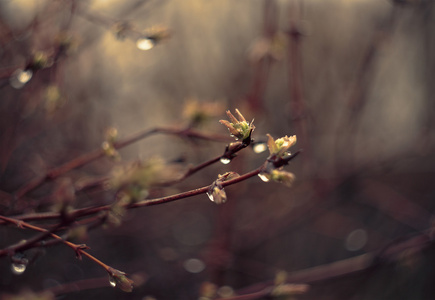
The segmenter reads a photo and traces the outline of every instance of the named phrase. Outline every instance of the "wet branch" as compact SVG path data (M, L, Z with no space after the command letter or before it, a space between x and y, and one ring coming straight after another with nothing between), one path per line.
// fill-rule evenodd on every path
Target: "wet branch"
M44 174L31 180L18 189L14 194L16 198L20 198L40 186L47 181L51 181L72 170L83 166L105 156L105 151L101 148L99 148L76 158L57 167L51 169ZM148 130L142 131L113 144L114 149L120 149L143 139L157 133L166 134L170 134L188 138L192 138L222 142L230 140L227 136L216 134L205 134L191 128L182 129L172 128L155 128Z

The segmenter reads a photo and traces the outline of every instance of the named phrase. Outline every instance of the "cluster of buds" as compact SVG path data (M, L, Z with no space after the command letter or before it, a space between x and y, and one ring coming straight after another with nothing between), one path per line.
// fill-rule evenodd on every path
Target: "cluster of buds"
M50 85L46 88L45 95L45 107L46 111L50 116L54 113L59 109L65 104L66 100L62 95L58 86L56 85Z
M115 145L114 145L117 139L118 135L118 131L116 128L112 127L107 130L106 131L105 136L105 140L102 144L101 146L105 155L112 159L116 161L120 161L120 155L118 151L116 150Z
M235 112L238 118L237 118L229 111L226 112L228 117L230 121L224 120L220 120L219 122L227 127L231 135L237 139L235 140L241 140L243 144L249 145L251 141L251 135L255 127L252 120L249 124L237 108Z
M120 194L127 196L130 201L136 201L141 200L147 197L150 188L176 180L180 177L180 168L175 165L166 164L162 158L158 157L153 157L146 160L135 161L131 163L115 168L112 174L112 177L110 181L110 186Z
M226 202L227 201L227 197L224 189L222 183L229 180L239 177L239 174L235 172L227 172L222 175L218 175L218 179L211 184L209 189L207 193L207 195L211 201L217 204L222 204Z
M275 140L272 136L268 134L268 138L267 145L270 154L263 168L263 171L258 175L263 181L267 182L272 180L277 182L282 183L289 187L291 186L295 178L294 174L283 170L283 165L287 164L288 160L292 157L291 153L287 150L296 143L297 139L295 135L289 137L287 136L280 138Z
M236 155L237 152L246 147L250 145L252 141L251 135L255 127L252 120L249 124L237 108L235 111L238 118L237 118L229 111L226 112L228 116L230 121L224 120L220 120L219 122L227 127L232 137L236 138L236 142L231 143L227 146L224 153L221 158L221 162L224 164L228 164Z

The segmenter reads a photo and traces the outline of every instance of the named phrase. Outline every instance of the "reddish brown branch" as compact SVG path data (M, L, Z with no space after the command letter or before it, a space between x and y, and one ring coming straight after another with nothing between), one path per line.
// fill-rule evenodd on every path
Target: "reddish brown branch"
M0 219L4 221L9 223L14 224L21 228L26 228L45 233L51 237L55 238L74 250L77 256L80 257L82 255L87 257L102 267L108 272L110 267L90 254L85 251L88 247L84 245L78 245L63 239L59 236L45 229L28 223L17 219L1 216L0 215ZM14 248L7 248L0 251L0 256L8 255L13 254Z
M20 198L40 186L45 182L56 178L72 170L83 166L100 158L105 156L105 151L101 148L87 153L48 171L43 175L35 178L25 184L15 192L15 197ZM151 135L159 133L175 135L190 138L194 138L212 141L228 141L228 137L217 134L205 134L190 128L185 129L167 128L153 128L155 129L146 130L133 135L113 144L114 149L120 149L147 137Z

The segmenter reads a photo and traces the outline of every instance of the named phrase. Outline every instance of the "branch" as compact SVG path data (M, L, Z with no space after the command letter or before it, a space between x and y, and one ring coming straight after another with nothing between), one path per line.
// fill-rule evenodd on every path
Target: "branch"
M57 167L51 169L44 174L31 180L25 184L15 192L15 197L20 198L43 184L44 182L55 179L64 174L74 169L81 167L106 155L103 149L99 148L76 158ZM148 130L142 131L113 144L114 149L120 149L147 137L157 133L170 134L190 138L194 138L212 141L228 141L228 138L218 134L205 134L190 128L185 129L167 128L156 128Z
M208 192L211 185L169 196L152 199L147 199L127 205L125 208L129 209L155 205L174 201L194 196ZM105 206L100 206L77 209L71 212L69 216L71 219L75 219L98 213L102 211L107 211L111 209L112 205L103 205ZM48 213L37 213L15 216L15 220L30 221L56 219L61 217L60 213ZM264 170L265 165L268 161L258 168L252 171L230 180L221 182L223 187L235 184L257 175ZM294 153L290 156L275 163L277 167L283 166L289 163L289 161L296 157L301 151L299 150Z
M430 229L420 234L404 239L394 241L379 251L370 252L362 255L306 269L289 273L286 280L287 283L302 283L311 284L350 275L359 272L367 271L378 266L396 262L403 258L403 254L412 255L425 249L434 244L434 240L430 235ZM260 283L241 289L238 296L216 299L219 300L239 300L258 299L261 297L269 295L275 284L273 280Z
M111 267L107 265L90 254L83 250L89 249L85 244L78 245L63 239L59 236L45 229L28 223L21 220L16 219L3 216L0 216L0 219L8 223L14 224L21 228L26 228L41 232L48 236L50 236L63 243L74 250L78 258L81 259L81 254L87 257L102 267L109 272ZM7 248L0 250L0 256L10 255L19 250L20 249L19 245L13 247Z

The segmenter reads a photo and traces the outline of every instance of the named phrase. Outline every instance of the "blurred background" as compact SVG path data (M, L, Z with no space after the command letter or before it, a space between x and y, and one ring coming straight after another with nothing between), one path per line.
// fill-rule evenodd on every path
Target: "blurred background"
M271 299L265 293L253 295L285 276L292 283L309 284L309 290L293 299L432 299L434 294L435 260L432 238L435 203L435 133L435 84L435 20L432 0L126 0L1 0L0 5L0 215L10 216L51 211L59 180L74 183L74 208L114 203L114 191L103 187L78 191L77 186L112 175L116 167L157 156L182 168L201 163L224 153L226 141L207 141L162 134L152 135L119 150L120 160L104 157L62 175L20 195L19 190L33 179L79 156L100 148L110 128L115 128L120 139L156 127L185 128L190 125L207 134L228 135L228 130L217 121L226 118L225 110L238 108L248 121L255 119L254 141L265 141L267 132L276 138L296 134L298 141L291 151L304 150L285 169L297 176L292 188L273 182L265 183L256 177L226 188L228 202L218 206L203 195L161 205L129 210L119 225L105 224L76 237L76 242L91 246L90 253L107 264L131 275L139 285L130 294L111 288L105 271L87 259L77 260L72 250L62 245L30 249L23 254L31 261L24 272L11 272L11 260L6 256L0 257L0 293L4 296L50 290L63 299L203 299L230 297L237 299ZM209 185L227 170L243 174L260 166L269 154L248 147L227 165L217 163L169 187L150 189L149 199ZM0 245L2 249L36 234L32 231L1 223ZM236 298L235 294L250 294L245 298Z

